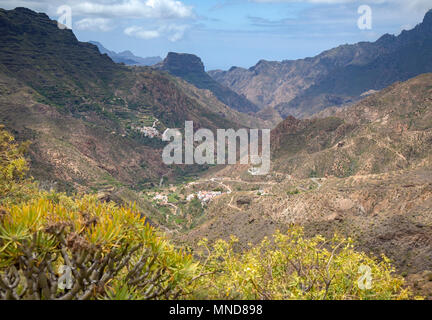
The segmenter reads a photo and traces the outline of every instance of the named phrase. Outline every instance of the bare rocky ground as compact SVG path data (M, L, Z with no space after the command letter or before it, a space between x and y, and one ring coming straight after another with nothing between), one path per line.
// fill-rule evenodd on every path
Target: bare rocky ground
M214 240L221 238L228 239L232 234L239 238L241 246L257 243L277 230L285 231L292 224L304 226L307 235L320 234L329 237L336 233L353 238L358 249L379 257L384 254L392 260L398 271L417 292L427 297L432 297L432 219L432 171L427 167L421 167L414 170L405 170L373 175L358 175L347 178L327 178L295 179L289 175L275 173L259 181L247 181L239 177L219 177L214 184L214 188L222 182L233 192L226 193L210 203L205 211L206 217L205 222L187 233L174 235L177 240L193 245L200 239L204 237ZM210 188L211 181L203 179L204 188Z

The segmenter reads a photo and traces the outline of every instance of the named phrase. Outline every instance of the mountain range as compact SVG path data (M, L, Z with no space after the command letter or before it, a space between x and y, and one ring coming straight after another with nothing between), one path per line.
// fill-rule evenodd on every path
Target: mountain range
M297 60L286 60L281 62L260 60L255 66L248 69L233 67L227 71L217 70L208 72L212 77L220 83L243 95L261 108L274 108L284 119L290 115L297 117L308 117L328 107L348 105L352 104L371 92L382 89L398 81L404 81L423 73L432 71L432 10L425 15L423 22L411 30L403 32L397 36L386 34L374 42L362 42L352 45L343 45L320 54L315 57Z

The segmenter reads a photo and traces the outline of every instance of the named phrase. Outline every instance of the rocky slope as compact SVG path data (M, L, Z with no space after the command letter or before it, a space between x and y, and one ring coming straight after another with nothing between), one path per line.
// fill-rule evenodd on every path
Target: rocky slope
M235 110L246 113L257 112L259 108L243 96L220 84L211 78L205 71L204 65L199 57L191 54L183 54L170 52L163 62L154 66L155 69L166 71L175 76L183 79L200 89L205 89L209 90L223 103Z
M416 167L431 158L430 146L432 141L432 74L425 74L403 83L397 83L376 94L370 96L352 107L341 110L334 109L330 117L307 120L300 120L290 117L280 124L272 133L273 162L274 170L284 172L301 177L317 176L321 177L330 176L345 177L357 174L374 174Z
M315 57L300 60L276 62L272 61L261 61L253 67L246 69L234 67L227 71L218 70L209 72L212 77L222 84L243 95L262 108L267 107L275 108L284 118L290 115L297 117L306 117L318 112L329 106L337 106L351 104L360 99L361 95L371 90L380 90L397 81L404 81L423 73L432 72L432 10L426 14L423 22L412 30L402 32L399 36L385 35L375 42L363 42L352 45L345 45L326 51Z

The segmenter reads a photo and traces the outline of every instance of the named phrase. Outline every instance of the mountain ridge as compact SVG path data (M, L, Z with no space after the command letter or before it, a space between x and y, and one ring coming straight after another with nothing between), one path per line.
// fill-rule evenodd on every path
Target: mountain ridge
M291 115L298 117L308 117L322 110L327 107L351 104L359 100L361 95L370 90L380 90L397 81L404 81L423 73L432 72L432 9L425 16L422 22L411 30L403 32L397 36L387 34L382 36L375 42L361 42L351 45L343 45L323 52L315 57L296 60L270 61L261 60L254 66L248 69L233 67L228 71L215 70L208 72L215 80L241 94L262 108L267 107L275 108L284 117Z

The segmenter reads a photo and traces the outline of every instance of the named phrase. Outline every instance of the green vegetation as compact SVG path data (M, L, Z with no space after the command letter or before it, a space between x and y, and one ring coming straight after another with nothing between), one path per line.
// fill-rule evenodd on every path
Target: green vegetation
M26 178L26 175L29 169L23 154L28 147L28 143L20 144L16 143L14 137L2 128L4 127L0 125L0 199L0 203L14 203L25 199L29 199L35 191L35 186L30 179Z
M173 193L172 193L168 195L168 202L171 203L177 203L180 199L180 198L177 194Z
M311 170L310 174L309 175L310 178L317 178L318 176L317 171L315 170Z
M45 197L23 204L4 208L0 230L1 239L0 270L2 277L0 284L0 296L4 299L107 299L144 299L177 298L185 292L186 286L195 274L198 265L189 254L177 250L151 227L131 208L119 208L113 204L104 204L89 196L73 199L60 195L57 202ZM62 290L58 287L62 280L58 270L64 265L72 269L73 284L69 290Z
M297 189L293 190L291 190L287 191L287 195L295 195L300 194L300 191Z

